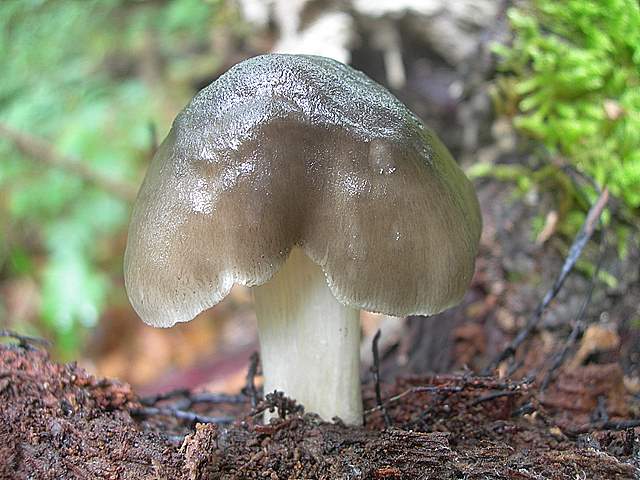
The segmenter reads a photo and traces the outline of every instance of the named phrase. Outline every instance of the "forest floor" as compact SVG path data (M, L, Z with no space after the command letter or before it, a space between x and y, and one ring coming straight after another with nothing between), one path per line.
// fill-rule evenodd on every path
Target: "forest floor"
M533 380L513 381L468 373L399 377L394 383L381 385L383 403L376 403L374 384L364 385L365 427L349 427L336 423L324 423L312 415L304 415L287 399L270 397L251 407L251 395L215 395L180 391L165 397L140 399L127 384L92 376L74 364L59 364L50 360L47 351L24 343L0 346L0 479L28 479L156 478L161 479L436 479L460 478L479 479L632 479L638 473L640 421L630 420L632 402L624 387L622 370L618 364L592 364L572 370L542 392ZM257 412L277 404L287 415L265 426ZM603 409L602 397L607 399L607 410Z

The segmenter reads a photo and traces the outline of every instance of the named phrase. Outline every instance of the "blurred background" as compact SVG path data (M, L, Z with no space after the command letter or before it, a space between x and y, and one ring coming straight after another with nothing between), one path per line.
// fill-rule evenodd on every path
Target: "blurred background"
M75 359L93 372L129 381L142 391L203 385L216 390L237 390L242 384L248 357L257 347L251 292L239 287L223 302L192 322L163 331L144 326L129 306L123 286L122 265L130 209L149 162L175 117L195 93L242 59L267 52L310 53L332 57L360 69L392 91L438 133L476 185L486 222L474 285L462 305L434 318L394 319L363 313L363 357L368 360L372 332L382 327L383 373L389 378L399 372L447 371L456 368L479 369L520 329L552 282L589 208L605 185L613 194L601 224L570 279L544 319L534 352L539 361L560 347L585 303L584 318L600 337L581 361L597 355L614 356L622 365L626 383L640 390L640 300L638 234L640 214L640 10L637 0L534 0L518 2L485 0L148 0L3 0L0 11L0 327L53 340L53 355L62 360Z

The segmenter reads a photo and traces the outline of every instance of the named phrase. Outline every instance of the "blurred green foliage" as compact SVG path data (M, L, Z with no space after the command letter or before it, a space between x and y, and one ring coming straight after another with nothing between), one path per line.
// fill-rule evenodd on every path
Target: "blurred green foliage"
M637 222L640 211L640 7L637 0L533 0L509 9L508 16L515 37L511 45L498 45L494 48L500 59L500 68L503 74L498 82L500 93L499 109L512 115L515 126L527 135L543 143L553 156L564 159L580 172L593 179L600 188L606 186L623 203L619 213L627 224ZM584 202L576 202L563 215L572 232L581 224L586 206ZM627 227L619 227L621 251L628 231ZM595 189L586 188L585 193L591 202L596 197ZM556 175L562 175L561 169L556 168Z
M175 115L194 93L198 81L211 77L220 63L212 45L212 32L234 15L223 1L185 0L150 2L115 0L13 0L0 2L0 72L0 121L16 129L49 140L57 152L77 158L100 175L137 188L153 150L152 123L163 136ZM94 326L105 305L124 301L121 277L122 252L131 201L86 183L72 171L50 168L33 158L21 155L11 142L0 140L0 278L31 276L40 287L40 320L24 329L54 336L64 355L75 355L85 327ZM0 303L0 319L4 314Z

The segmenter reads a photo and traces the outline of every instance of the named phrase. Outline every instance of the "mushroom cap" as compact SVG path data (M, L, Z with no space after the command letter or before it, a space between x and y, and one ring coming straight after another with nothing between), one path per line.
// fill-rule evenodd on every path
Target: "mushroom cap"
M480 210L472 185L435 134L387 90L362 73L333 60L315 56L269 54L253 58L236 65L199 93L177 117L150 165L133 210L125 256L125 284L132 306L147 324L165 327L188 320L222 300L234 284L253 286L267 282L285 262L290 250L298 245L325 273L327 283L339 303L389 315L434 314L459 302L471 281L481 228Z

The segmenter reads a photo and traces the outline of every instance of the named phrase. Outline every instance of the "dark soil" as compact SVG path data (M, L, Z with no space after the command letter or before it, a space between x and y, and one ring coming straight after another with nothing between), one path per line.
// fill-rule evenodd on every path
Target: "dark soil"
M233 404L199 404L188 407L209 421L229 416L236 418L232 424L226 426L178 420L172 416L140 416L143 404L128 385L112 380L95 378L73 364L62 365L52 362L45 351L25 346L0 345L0 477L4 479L246 479L439 479L458 478L481 479L634 479L638 450L636 436L640 429L608 431L598 429L623 427L620 421L631 416L618 364L590 365L573 372L571 377L558 382L564 389L552 388L542 397L534 384L467 375L418 376L398 379L394 385L381 385L392 425L385 427L382 412L376 409L372 385L365 385L366 427L360 428L324 423L311 415L292 414L267 426L251 414L249 401ZM593 423L590 414L604 396L609 407L607 422ZM176 407L185 398L157 401L158 408Z

